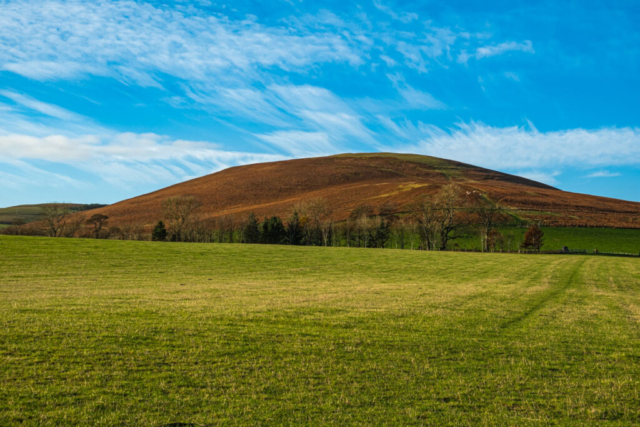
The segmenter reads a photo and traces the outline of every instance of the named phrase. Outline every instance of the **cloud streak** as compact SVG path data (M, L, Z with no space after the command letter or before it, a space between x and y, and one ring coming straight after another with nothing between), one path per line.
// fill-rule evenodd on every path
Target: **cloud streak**
M618 177L622 175L619 173L604 170L602 171L598 171L587 175L586 177L591 178L603 178Z
M413 21L419 18L418 14L411 12L398 12L391 7L386 5L382 4L382 2L378 0L374 0L373 3L376 8L382 12L390 16L392 19L397 20L403 23L408 23Z
M234 21L227 18L200 14L195 9L178 11L130 1L61 2L57 1L27 1L4 3L0 22L0 68L37 80L49 80L73 78L86 74L112 77L145 87L161 85L159 74L164 73L183 79L198 81L209 81L214 73L218 79L226 74L226 79L232 81L238 76L255 75L259 67L275 67L285 71L302 70L311 64L321 62L342 62L355 65L362 63L355 46L350 46L344 38L334 33L300 33L287 28L267 27L251 20Z
M495 56L497 55L501 55L507 52L516 51L530 53L534 53L532 42L528 40L523 41L525 42L520 43L512 41L510 42L501 43L497 45L480 47L476 50L475 57L478 59Z
M582 129L575 129L559 131L539 132L535 128L516 126L502 128L471 122L446 130L431 126L423 126L420 130L423 134L421 140L416 144L409 144L402 147L403 151L417 152L434 156L453 159L490 168L505 169L553 168L565 166L594 167L608 165L640 165L640 128L608 128L592 130Z
M124 186L134 183L151 183L159 181L176 181L220 170L231 166L269 161L281 160L286 157L281 155L265 154L222 150L210 143L193 141L174 140L164 136L153 134L120 133L106 136L86 135L73 138L60 135L41 137L13 134L0 136L0 163L20 165L23 170L43 174L47 171L33 167L27 169L28 161L41 161L67 164L91 174L97 175L109 183ZM63 179L63 175L58 175L57 179Z
M472 55L465 50L459 53L457 59L458 63L466 64L470 58L474 58L478 60L495 56L502 55L509 52L514 52L535 53L532 42L529 39L522 42L508 41L496 45L482 46L477 48Z
M62 120L74 121L78 121L82 119L82 117L70 111L55 105L46 103L22 94L5 90L0 90L0 96L10 99L18 104L37 112L52 117Z

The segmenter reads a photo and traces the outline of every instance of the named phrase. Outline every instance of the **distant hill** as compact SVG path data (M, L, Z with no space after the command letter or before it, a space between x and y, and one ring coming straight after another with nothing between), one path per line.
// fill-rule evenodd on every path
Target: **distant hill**
M111 225L134 224L150 226L162 218L162 201L171 196L194 195L204 203L198 213L202 219L224 215L247 216L251 211L260 216L287 216L296 202L322 197L329 202L335 220L344 220L357 205L366 204L379 208L387 203L392 204L399 213L406 212L410 204L422 195L435 192L443 185L453 181L469 191L480 191L512 211L513 215L525 219L541 219L548 225L640 228L640 203L566 192L532 180L454 161L419 155L383 153L347 154L328 157L302 159L234 167L95 210L109 216Z
M22 205L4 208L0 208L0 227L17 223L15 222L29 223L36 222L42 219L42 208L52 204L35 204L31 205ZM59 203L73 212L78 212L103 207L108 205L100 204L87 204Z

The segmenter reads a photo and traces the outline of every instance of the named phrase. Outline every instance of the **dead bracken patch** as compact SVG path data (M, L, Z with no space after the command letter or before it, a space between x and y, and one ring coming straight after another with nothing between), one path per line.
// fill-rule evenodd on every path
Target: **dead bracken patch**
M252 212L258 217L277 215L285 218L295 203L320 197L327 200L335 221L343 221L356 206L366 204L376 209L390 203L401 213L420 196L437 192L442 185L455 182L467 190L484 193L521 218L542 220L548 226L640 228L640 222L634 219L640 215L640 203L565 192L532 180L457 162L425 156L379 153L369 153L284 161L236 167L179 184L93 211L108 216L111 227L129 224L152 226L162 217L162 202L168 198L191 194L203 203L198 212L201 220L227 215L245 217Z

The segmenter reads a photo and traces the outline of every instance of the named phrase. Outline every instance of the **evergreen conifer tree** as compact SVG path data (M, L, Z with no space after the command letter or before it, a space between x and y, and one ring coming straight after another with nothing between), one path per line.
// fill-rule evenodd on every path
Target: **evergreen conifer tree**
M281 219L276 216L272 217L264 220L261 227L261 234L260 239L261 243L272 244L280 244L285 242L287 233L283 223Z
M375 241L376 247L383 248L385 247L389 239L390 231L390 227L387 221L383 218L381 218L379 223L375 231Z
M248 219L243 228L242 233L242 243L260 243L260 224L256 217L255 217L254 213L251 213Z
M163 221L159 221L154 228L153 232L152 233L152 240L155 241L165 241L167 237L167 231Z
M286 229L286 233L288 244L293 245L298 245L302 244L302 237L303 239L302 231L302 227L298 213L295 211L289 220Z

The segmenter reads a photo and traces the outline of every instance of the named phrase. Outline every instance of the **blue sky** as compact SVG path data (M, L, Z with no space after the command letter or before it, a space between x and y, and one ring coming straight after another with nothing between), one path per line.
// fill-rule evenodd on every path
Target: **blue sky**
M233 2L201 1L28 1L0 0L0 206L54 201L111 203L235 165L346 152L379 151L411 152L453 159L546 182L565 190L640 201L640 25L640 8L631 1L536 2L522 1L324 1L281 0Z

